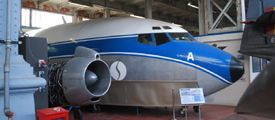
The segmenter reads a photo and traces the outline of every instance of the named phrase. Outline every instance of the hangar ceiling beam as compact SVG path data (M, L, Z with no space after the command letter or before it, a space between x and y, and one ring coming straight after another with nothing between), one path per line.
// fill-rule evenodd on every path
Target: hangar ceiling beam
M182 10L184 12L191 13L192 14L196 14L197 15L198 14L198 10L196 9L190 8L186 5L189 3L184 1L184 3L176 3L176 0L170 0L167 2L166 3L167 0L154 0L154 2L166 5L172 7Z
M144 7L140 7L139 5L131 5L130 3L124 2L126 3L113 0L71 0L71 2L73 2L81 4L90 6L91 5L96 5L115 10L120 11L128 12L139 16L145 16L145 12L146 14ZM185 18L180 17L172 15L167 12L168 13L163 12L155 11L151 8L152 14L151 12L152 18L169 22L179 24L186 26L192 26L192 27L197 29L196 31L198 31L198 26L199 27L198 23L189 21ZM185 13L195 15L199 14L197 13L197 9L193 8L187 6L187 2L183 1L183 2L176 3L181 5L174 6L163 3L165 1L157 0L149 0L153 2L151 3L156 2L161 4L165 4L165 6L169 6L169 7L178 9ZM178 6L183 6L181 7Z
M98 5L102 7L106 7L114 9L123 10L123 4L120 2L111 2L108 0L71 0L71 2L77 3L89 6L92 6L93 4Z
M113 9L119 11L125 11L135 13L139 12L138 11L138 7L133 5L130 5L124 6L122 2L111 1L107 0L71 0L71 2L77 3L90 6L94 4L102 7ZM137 15L143 14L145 13L140 13Z
M123 4L126 5L130 5L139 3L141 1L135 0L129 0L131 1L127 1L127 2Z
M38 5L39 5L49 1L51 0L39 0L37 1Z
M56 7L61 8L70 4L69 2L64 2L56 5L58 6Z

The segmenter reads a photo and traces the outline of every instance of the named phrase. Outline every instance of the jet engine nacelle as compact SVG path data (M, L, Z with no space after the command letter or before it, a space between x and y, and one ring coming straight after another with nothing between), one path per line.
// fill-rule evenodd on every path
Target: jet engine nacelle
M79 47L76 48L74 58L71 59L65 63L64 64L62 70L62 77L60 81L60 85L57 86L62 86L63 95L60 95L60 91L58 96L63 96L59 98L57 98L51 97L56 104L57 100L59 104L69 104L75 106L80 106L92 104L99 102L101 97L106 94L109 89L111 83L111 79L108 65L103 61L100 59L100 55L96 52L94 50L79 46ZM56 83L54 79L51 83ZM55 91L51 91L52 94L53 93ZM57 78L59 77L54 77Z

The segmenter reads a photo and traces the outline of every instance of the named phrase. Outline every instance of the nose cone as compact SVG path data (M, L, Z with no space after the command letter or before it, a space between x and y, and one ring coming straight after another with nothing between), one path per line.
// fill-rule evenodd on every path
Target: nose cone
M87 70L85 74L85 83L87 87L88 87L94 84L98 79L97 75L91 71L89 70Z
M230 74L232 82L235 82L241 78L244 73L244 67L242 63L243 62L240 62L237 58L233 56L230 61Z

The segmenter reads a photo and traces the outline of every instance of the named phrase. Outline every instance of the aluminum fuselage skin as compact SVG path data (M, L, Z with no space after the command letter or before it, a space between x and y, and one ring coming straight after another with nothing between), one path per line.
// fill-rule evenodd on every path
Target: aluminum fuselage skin
M104 96L100 102L100 104L136 106L170 106L172 102L172 89L176 90L176 105L180 106L180 102L178 90L180 88L187 88L202 87L206 96L216 92L232 84L230 72L230 61L233 56L230 54L212 46L193 40L188 40L176 41L171 38L169 34L177 32L184 33L188 33L188 32L171 24L154 20L141 20L130 18L114 18L109 21L105 19L100 22L99 20L95 20L95 25L92 21L90 22L95 26L88 29L83 27L81 28L76 27L76 24L68 25L67 29L74 26L75 28L75 32L70 34L78 34L72 37L69 33L73 30L66 30L69 32L61 32L59 36L52 35L54 30L60 31L62 27L51 28L36 35L40 37L45 37L49 36L49 57L51 61L60 61L65 59L69 59L73 57L74 49L78 46L82 46L94 49L101 55L101 59L105 61L112 68L115 64L115 69L110 70L112 77L112 84L108 93ZM143 24L135 27L146 27L151 30L143 30L142 32L137 32L137 30L131 32L127 31L122 28L116 31L122 30L114 34L108 34L108 28L105 28L106 34L101 36L92 32L100 30L104 33L104 29L99 27L99 22L103 26L107 24L112 29L118 20L120 24L124 19L126 24L130 21L142 21ZM156 33L164 33L169 37L170 42L157 46L154 34ZM151 34L153 45L144 44L138 42L138 34ZM153 23L161 27L165 25L171 26L173 30L152 30ZM80 31L84 29L86 34ZM147 22L152 24L143 25ZM84 25L89 25L89 21ZM91 35L89 36L89 31Z

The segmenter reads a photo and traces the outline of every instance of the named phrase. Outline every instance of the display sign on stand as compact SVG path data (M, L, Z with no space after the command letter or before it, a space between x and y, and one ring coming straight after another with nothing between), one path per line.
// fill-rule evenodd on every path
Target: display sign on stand
M204 95L203 93L203 89L201 88L181 88L179 89L180 93L181 104L200 104L205 103Z
M200 105L201 104L205 103L204 95L203 93L203 89L201 88L180 88L179 91L180 94L181 104L184 104L185 106L185 112L187 113L186 105L189 104L198 104L199 106L199 119L201 120ZM187 114L185 114L185 119L187 120Z

